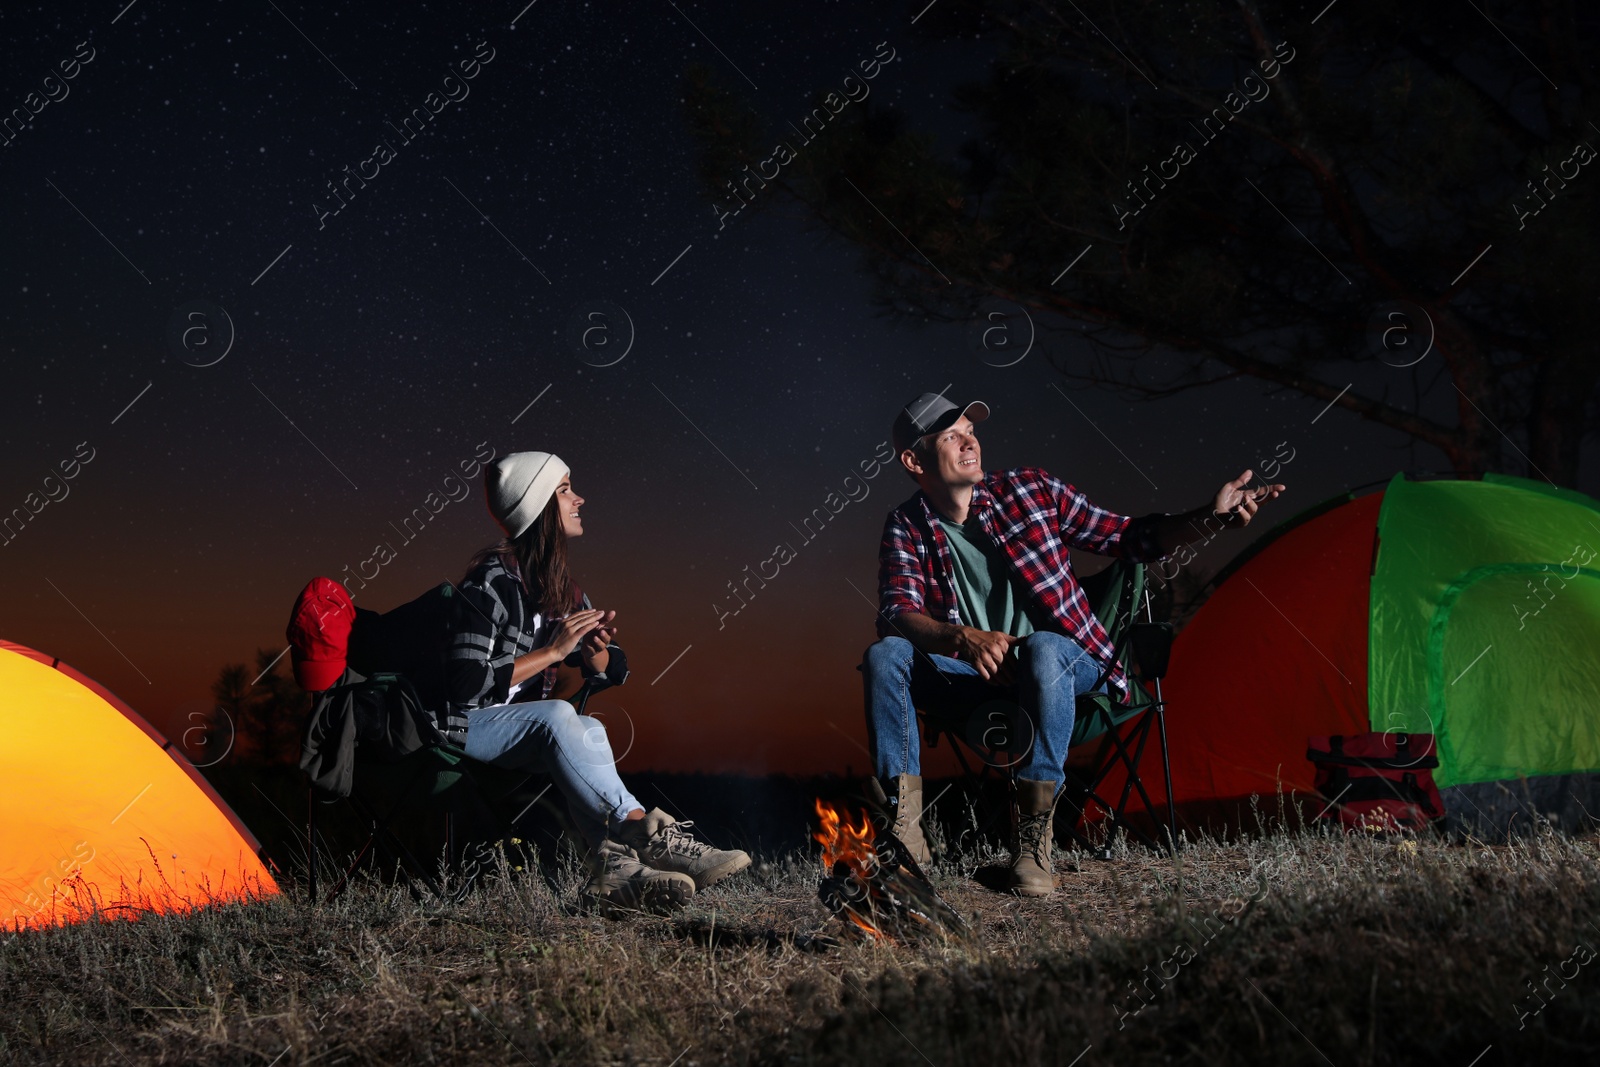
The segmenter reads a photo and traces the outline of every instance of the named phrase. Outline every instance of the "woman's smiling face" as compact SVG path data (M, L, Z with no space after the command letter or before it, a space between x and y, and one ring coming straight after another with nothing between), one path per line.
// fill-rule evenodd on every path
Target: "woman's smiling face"
M580 509L585 499L577 495L572 488L570 475L565 475L561 480L557 488L555 497L564 533L568 538L581 536L583 532Z

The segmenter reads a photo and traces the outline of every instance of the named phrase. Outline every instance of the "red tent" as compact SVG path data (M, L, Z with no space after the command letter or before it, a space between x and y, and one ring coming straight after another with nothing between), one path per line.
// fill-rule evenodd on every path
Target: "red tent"
M1344 497L1308 512L1261 540L1219 585L1175 642L1163 692L1169 707L1167 721L1174 793L1182 816L1195 822L1214 817L1236 822L1252 795L1265 795L1264 805L1275 810L1277 791L1311 791L1313 770L1305 755L1308 736L1369 731L1367 674L1369 582L1374 557L1374 532L1384 493L1352 499ZM1153 747L1146 756L1144 782L1156 805L1164 804L1163 786ZM1118 796L1122 780L1114 772L1101 795Z

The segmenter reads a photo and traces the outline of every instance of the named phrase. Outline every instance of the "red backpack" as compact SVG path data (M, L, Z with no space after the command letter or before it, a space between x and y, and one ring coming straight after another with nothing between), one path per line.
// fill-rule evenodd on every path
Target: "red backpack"
M296 678L302 688L311 692L326 691L339 683L347 667L364 677L392 673L406 675L428 708L441 707L445 701L444 659L455 587L448 581L385 613L355 607L347 589L337 581L321 576L312 579L297 597L286 632Z
M286 631L295 677L301 688L311 692L328 690L346 671L348 648L357 614L348 590L336 580L319 576L310 580L296 599Z
M1308 738L1307 757L1315 767L1314 784L1325 805L1318 819L1338 822L1344 829L1383 832L1402 830L1420 831L1436 826L1444 817L1443 802L1431 773L1438 765L1434 735L1385 732Z

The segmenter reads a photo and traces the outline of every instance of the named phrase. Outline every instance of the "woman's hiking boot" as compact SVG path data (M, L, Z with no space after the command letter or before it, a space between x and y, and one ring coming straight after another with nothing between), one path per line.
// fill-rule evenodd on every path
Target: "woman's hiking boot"
M697 892L747 868L752 861L745 852L737 850L718 850L690 834L693 821L678 821L657 807L648 812L643 819L626 821L612 836L634 850L642 861L657 870L675 872L691 879Z
M933 860L922 827L922 779L920 775L901 774L894 779L895 795L891 800L881 781L875 777L867 780L866 789L869 800L883 816L879 828L886 828L904 845L912 860L920 867L927 867Z
M621 912L652 911L660 912L680 909L695 892L695 882L684 874L652 868L641 862L632 849L608 838L593 851L587 860L591 875L583 895L598 903L605 914L612 915Z
M1054 803L1058 782L1019 780L1017 784L1017 838L1015 851L1008 874L1008 887L1017 895L1031 897L1045 897L1056 888L1051 859Z

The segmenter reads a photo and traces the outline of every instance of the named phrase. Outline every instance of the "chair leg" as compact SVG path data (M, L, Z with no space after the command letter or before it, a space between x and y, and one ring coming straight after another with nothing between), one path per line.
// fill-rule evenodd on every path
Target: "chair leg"
M1116 751L1110 746L1108 735L1114 732L1115 727L1107 720L1104 730L1099 732L1100 741L1088 773L1082 776L1083 799L1071 801L1077 812L1071 820L1058 820L1057 825L1065 827L1075 846L1084 849L1099 859L1107 860L1111 858L1110 845L1114 841L1116 826L1115 819L1104 843L1095 843L1078 827L1086 821L1090 803L1098 804L1103 810L1114 813L1113 807L1097 794L1096 787L1116 760ZM1090 712L1091 728L1093 720L1104 717L1104 712L1097 707Z
M342 893L355 869L377 841L380 832L380 828L376 819L364 805L354 798L350 798L351 804L371 826L369 834L336 882L329 890L324 903L330 903Z
M1101 737L1101 749L1097 753L1088 780L1090 784L1080 810L1080 818L1085 816L1090 802L1100 806L1110 817L1110 825L1104 846L1089 845L1099 858L1110 859L1110 846L1119 832L1125 832L1147 847L1171 849L1176 836L1170 805L1166 822L1169 838L1165 844L1127 822L1126 807L1135 792L1160 827L1161 821L1155 814L1155 806L1138 772L1152 729L1159 728L1158 737L1163 754L1163 767L1166 780L1170 783L1170 763L1166 754L1163 706L1158 701L1133 727L1130 737L1125 739L1117 726L1108 723ZM1096 787L1114 764L1124 767L1126 777L1121 792L1114 803L1099 794ZM1074 828L1072 832L1075 841L1087 840Z
M389 826L396 812L392 811L381 821L371 807L352 796L352 804L372 825L371 835L341 879L339 884L329 894L330 901L341 891L363 856L376 844L381 844L397 857L403 870L409 878L419 879L436 898L444 899L442 888L426 866L422 864Z
M1126 827L1123 814L1129 789L1125 782L1124 792L1116 804L1101 796L1094 787L1089 790L1084 806L1086 812L1090 800L1109 815L1107 832L1103 843L1093 848L1096 858L1109 861L1113 858L1112 847L1115 843L1118 833L1131 829ZM1120 762L1127 767L1127 753L1113 725L1108 730L1104 744L1107 754L1101 774L1094 781L1100 781L1113 763Z
M1126 744L1118 744L1128 771L1114 816L1116 828L1126 831L1132 830L1126 823L1126 806L1135 788L1149 810L1150 800L1137 771L1147 744L1153 720L1147 716L1134 730L1137 739L1130 757ZM1141 833L1137 833L1143 843L1154 844Z
M974 770L965 750L966 746L953 728L936 727L924 720L923 732L934 740L928 747L936 747L936 740L942 735L949 737L951 750L955 755L965 778L978 782L980 799L983 794L983 784L991 780L996 773L1003 771L1012 802L1008 804L1003 814L1008 820L1015 805L1015 763L1009 750L1002 750L1008 758L1002 768L984 758L979 769ZM980 839L993 830L1002 815L991 815L973 828ZM1010 827L1010 833L1014 835L1015 827Z
M379 833L379 840L387 847L398 853L402 861L402 866L409 865L413 873L437 899L444 900L445 896L442 887L425 866L421 864L393 831L384 826Z
M484 872L493 868L493 842L516 834L516 823L544 797L550 786L525 803L509 822L503 816L508 803L534 775L522 776L511 790L500 793L494 782L481 780L469 771L450 787L443 806L445 854L449 868L462 874L462 884L454 891L457 898L472 888ZM416 804L416 793L430 775L440 772L436 762L422 762L380 811L373 803L357 795L348 798L353 811L368 825L369 833L331 889L325 890L328 902L339 896L366 856L377 848L398 861L400 872L416 894L419 883L440 900L446 899L442 882L435 876L435 865L424 865L392 828L403 811ZM312 795L307 829L309 886L313 901L323 889L318 852L318 837L315 814L316 798Z
M382 818L360 797L353 795L348 799L351 805L371 827L369 836L336 884L327 894L329 903L340 894L366 853L380 843L397 856L408 879L414 877L420 879L437 898L443 896L437 882L389 827L406 803L407 799L429 772L424 766L411 779Z
M308 786L307 833L308 888L310 901L315 902L318 898L318 849L316 819L317 799L314 787Z
M962 768L965 775L969 777L977 777L981 779L986 776L981 772L974 772L971 767L969 762L960 745L956 743L954 736L952 734L951 748Z
M1161 847L1159 842L1126 822L1126 805L1132 794L1136 790L1148 812L1154 813L1154 805L1137 771L1147 744L1155 719L1147 714L1135 729L1137 741L1130 754L1126 743L1117 738L1119 751L1128 773L1115 815L1118 826L1138 839L1140 843L1153 848Z
M1098 855L1102 848L1087 837L1079 828L1086 814L1088 800L1093 793L1085 793L1083 801L1070 797L1065 784L1060 798L1068 801L1074 809L1069 819L1058 818L1055 823L1058 832L1064 829L1075 847ZM1081 786L1075 785L1071 787L1075 793Z

